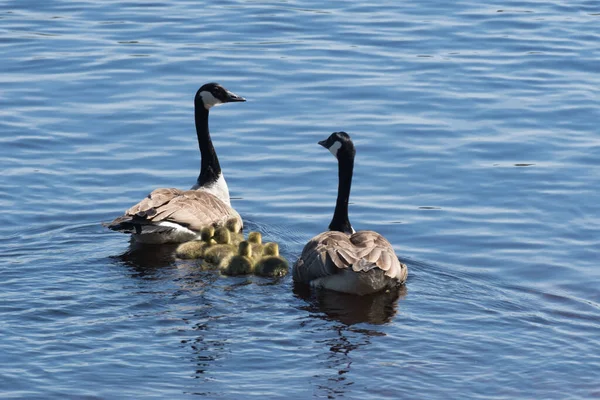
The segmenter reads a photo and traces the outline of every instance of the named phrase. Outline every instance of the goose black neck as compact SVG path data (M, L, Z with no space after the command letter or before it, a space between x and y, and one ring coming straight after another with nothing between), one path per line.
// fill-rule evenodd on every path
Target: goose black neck
M205 108L203 104L195 104L195 122L199 147L201 155L201 167L200 174L197 181L199 187L216 182L221 174L221 168L209 133L208 120L209 112Z
M338 187L338 194L334 214L331 222L329 226L329 230L334 231L338 231L350 234L353 233L353 229L350 223L348 215L348 206L353 173L354 155L349 152L341 150L338 154L338 174L339 178Z

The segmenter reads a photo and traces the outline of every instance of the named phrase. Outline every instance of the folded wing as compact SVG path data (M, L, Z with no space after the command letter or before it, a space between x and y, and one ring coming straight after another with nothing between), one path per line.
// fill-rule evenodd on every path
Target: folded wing
M297 281L308 283L315 279L335 274L340 270L351 270L358 273L379 269L383 271L387 277L394 279L401 283L406 280L407 272L406 266L399 261L390 243L381 235L373 231L360 231L350 235L335 231L328 231L318 235L308 242L294 268L294 277Z
M242 219L236 211L212 194L201 190L190 190L184 191L172 188L161 188L153 191L144 199L126 211L124 215L117 218L106 226L111 229L122 232L142 234L147 233L156 233L175 229L179 226L193 231L198 232L205 226L211 225L216 226L222 226L230 218Z

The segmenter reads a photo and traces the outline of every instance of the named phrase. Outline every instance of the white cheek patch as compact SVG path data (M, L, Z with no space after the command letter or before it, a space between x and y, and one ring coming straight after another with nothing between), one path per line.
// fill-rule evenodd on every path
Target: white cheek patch
M329 150L337 159L337 153L339 149L340 149L342 145L341 142L337 141L330 147L329 146Z
M201 97L204 105L207 110L216 105L223 104L220 100L215 97L214 97L212 93L208 91L202 91L200 94Z

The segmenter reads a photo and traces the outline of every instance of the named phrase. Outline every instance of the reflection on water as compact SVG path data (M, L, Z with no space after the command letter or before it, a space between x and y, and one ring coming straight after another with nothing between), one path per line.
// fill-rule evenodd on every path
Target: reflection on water
M364 296L358 296L326 290L310 290L309 286L296 284L294 287L294 293L299 297L305 300L309 305L306 309L311 312L317 312L324 313L329 319L341 322L347 325L351 325L361 323L382 324L390 322L392 318L397 312L398 299L406 297L407 289L405 285L392 289Z
M123 254L111 257L127 266L132 267L140 276L151 275L158 269L174 265L176 259L174 254L177 246L168 244L158 246L154 245L142 244L136 242L131 239L128 248Z
M352 323L364 322L377 323L389 321L393 315L384 315L386 310L392 310L399 295L398 291L393 293L385 293L366 299L366 304L371 304L370 311L365 307L359 307L363 312L351 308L358 305L360 300L355 296L354 302L347 302L347 298L324 295L331 300L332 306L329 310L336 309L335 314L328 314L328 318L341 321L330 327L332 333L329 338L319 342L324 345L323 364L325 371L314 376L317 381L325 381L317 384L317 388L329 398L344 397L352 392L353 386L356 382L354 378L364 372L354 363L360 357L354 357L353 353L360 349L368 352L372 338L386 336L386 334L375 329L361 329L348 325ZM341 314L339 304L346 304L345 313ZM370 319L369 321L361 320L364 318ZM322 297L323 293L318 296Z
M209 315L209 309L203 306L195 315L195 324L192 320L184 319L185 323L193 324L189 333L192 337L181 340L181 344L185 347L189 347L191 354L191 361L194 366L194 379L209 379L206 375L213 366L215 362L221 359L227 352L227 344L225 339L218 337L211 337L215 334L210 330L219 330L211 326L218 319Z
M332 327L337 331L338 337L325 341L329 348L329 352L326 356L325 367L332 372L324 376L316 375L315 378L325 378L325 384L319 384L317 387L327 395L327 399L345 395L350 388L355 383L348 374L351 370L352 364L352 359L350 352L369 342L367 337L362 338L362 341L355 342L345 335L344 326Z

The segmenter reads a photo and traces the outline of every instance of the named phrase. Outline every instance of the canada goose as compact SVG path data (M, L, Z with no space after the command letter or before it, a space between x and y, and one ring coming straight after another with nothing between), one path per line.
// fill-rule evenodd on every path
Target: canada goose
M279 256L279 248L277 243L269 242L264 245L263 252L263 256L256 264L254 268L255 275L271 277L282 276L287 275L289 268L288 262L283 258Z
M252 253L251 257L256 261L260 258L263 252L262 236L260 232L256 231L248 232L248 238L247 240L250 244L252 249Z
M226 265L231 257L236 254L236 247L231 244L231 232L225 227L216 228L213 239L218 243L207 248L204 253L203 257L206 262L219 266Z
M202 229L200 234L201 240L194 240L183 243L178 246L176 250L176 256L183 259L192 259L199 258L203 257L205 250L216 243L216 241L212 239L214 234L215 230L211 225Z
M245 101L245 99L227 90L217 83L207 83L198 90L194 98L196 131L201 155L201 170L196 182L190 190L182 190L171 188L155 189L144 199L126 211L124 215L107 224L108 229L132 234L135 241L146 243L180 243L196 238L201 228L208 225L221 226L229 219L238 220L241 227L243 224L239 215L231 206L228 189L210 136L208 124L209 108L224 103Z
M300 257L294 266L293 277L296 282L308 284L312 286L342 292L362 295L379 291L405 282L407 275L407 267L399 261L390 243L379 233L372 231L363 231L355 232L348 219L348 207L355 153L355 148L349 135L344 132L334 132L325 140L318 143L326 148L337 158L339 177L337 202L329 230L314 237L306 244Z
M236 276L237 275L243 275L252 273L254 262L252 258L252 248L250 243L246 241L242 241L239 245L238 250L238 254L232 257L227 267L221 271L226 275Z

